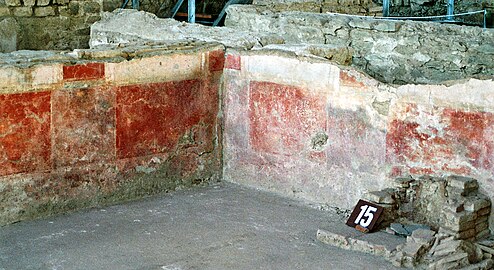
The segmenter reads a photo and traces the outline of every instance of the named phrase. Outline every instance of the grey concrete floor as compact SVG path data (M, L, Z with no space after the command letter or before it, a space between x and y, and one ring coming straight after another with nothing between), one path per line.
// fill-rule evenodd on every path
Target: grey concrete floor
M125 204L96 209L90 209L47 219L28 221L0 227L0 269L166 269L170 270L189 269L397 269L381 258L357 252L341 250L316 241L316 229L323 227L328 229L346 226L342 217L328 211L322 211L303 203L256 190L227 183L212 186L179 191Z

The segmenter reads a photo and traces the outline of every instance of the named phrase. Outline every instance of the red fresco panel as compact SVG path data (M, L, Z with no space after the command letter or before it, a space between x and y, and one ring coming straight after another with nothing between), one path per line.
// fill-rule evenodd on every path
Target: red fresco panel
M157 83L117 87L117 104L116 117L117 121L116 140L118 158L125 158L141 156L171 151L186 131L198 123L207 110L206 108L211 105L204 102L201 97L201 82L197 80L188 80L184 81Z
M80 64L68 66L63 66L63 80L81 80L96 79L100 79L104 78L105 74L105 70L104 63L88 63L84 64Z
M50 114L50 92L39 92L35 93L11 94L0 95L0 175L5 175L26 172L42 171L50 169L51 165Z
M209 52L209 71L213 72L214 71L222 71L224 67L225 59L225 54L223 50L215 50L217 51L213 51Z
M250 86L249 109L250 136L249 137L251 147L256 151L277 154L286 154L288 155L300 153L303 149L310 145L311 137L318 132L326 131L326 113L325 109L326 101L325 97L310 93L304 89L293 86L284 85L267 82L251 82Z
M234 55L228 54L226 57L226 59L225 68L230 69L237 70L241 70L241 56L239 55Z
M87 89L79 89L58 91L54 91L52 99L53 115L53 132L54 136L53 155L53 161L55 167L86 164L101 161L110 161L115 159L115 96L114 89L110 88L91 88Z
M401 164L401 168L395 166L393 174L405 173L403 166L408 168L409 172L415 174L429 174L445 172L466 175L471 173L471 167L479 169L493 170L494 154L494 114L484 112L467 112L455 109L444 109L437 113L440 118L439 124L430 123L425 125L422 120L420 125L414 117L424 118L424 112L417 112L410 110L413 114L406 120L392 120L388 127L387 140L387 157L390 162ZM472 167L459 164L452 164L456 160L469 162Z

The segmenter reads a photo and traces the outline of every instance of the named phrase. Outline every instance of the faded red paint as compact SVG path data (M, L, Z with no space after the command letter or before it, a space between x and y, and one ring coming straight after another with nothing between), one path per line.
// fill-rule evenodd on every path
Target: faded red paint
M88 89L81 89L54 91L52 99L53 109L53 161L55 168L64 166L81 165L101 161L111 161L115 159L115 93L113 88L92 88Z
M186 81L158 83L117 87L117 108L116 112L117 126L116 134L117 158L124 158L142 156L171 151L188 129L196 125L203 119L212 118L216 115L207 114L207 107L212 105L204 103L201 92L201 82L197 80L190 80Z
M63 80L85 80L100 79L104 78L105 74L105 70L104 63L88 63L84 64L80 64L68 66L63 66Z
M23 172L31 172L48 170L51 166L51 151L50 128L51 124L50 111L50 92L40 92L36 93L10 94L0 95L0 175L5 175Z
M422 175L432 175L436 172L431 168L413 167L409 169L409 171L411 174Z
M241 56L239 55L226 54L226 59L225 68L230 69L237 70L241 70Z
M494 146L494 117L493 113L477 112L468 112L450 109L438 110L436 117L439 116L439 122L432 121L429 125L425 124L423 118L428 117L415 106L407 106L407 121L394 119L388 126L387 143L387 157L390 162L397 162L408 167L409 173L417 174L450 173L465 175L472 174L472 167L480 169L493 170ZM417 123L416 117L422 117L421 124ZM460 164L463 162L468 162L473 167ZM440 130L432 125L440 125Z
M489 170L493 170L494 146L494 114L483 112L468 112L449 109L443 111L443 116L449 124L447 130L452 142L456 144L455 149L466 149L466 153L462 153L468 158L473 166L477 168L483 168Z
M354 87L365 88L367 87L364 83L359 81L353 76L349 74L349 71L345 70L341 70L340 73L340 85L345 86L350 86Z
M217 51L213 51L209 52L209 71L213 72L216 71L222 71L224 67L225 61L225 54L223 50L215 50Z
M277 84L268 82L250 82L249 115L250 128L249 139L251 147L256 151L279 154L299 154L311 141L311 137L320 131L326 131L326 115L325 108L326 100L323 95L319 96L312 94L305 90L297 87Z

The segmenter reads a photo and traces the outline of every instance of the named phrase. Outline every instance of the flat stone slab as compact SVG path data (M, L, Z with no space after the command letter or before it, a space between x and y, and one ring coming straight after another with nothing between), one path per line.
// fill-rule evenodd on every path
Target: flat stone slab
M344 227L321 229L318 230L316 236L318 240L329 245L339 247L344 249L357 251L385 257L385 258L389 258L396 249L397 246L406 243L406 238L393 235L383 232L362 233L348 226Z

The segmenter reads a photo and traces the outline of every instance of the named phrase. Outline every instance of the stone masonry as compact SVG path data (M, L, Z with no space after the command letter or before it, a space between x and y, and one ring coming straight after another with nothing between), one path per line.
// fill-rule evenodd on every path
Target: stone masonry
M474 77L479 78L490 78L494 73L494 30L453 25L444 25L425 22L401 21L389 21L335 14L319 14L304 12L278 12L265 7L250 5L234 5L229 8L225 24L229 27L264 35L268 33L282 37L285 43L294 44L324 44L348 47L353 50L353 65L380 81L396 84L417 83L421 84L438 83L449 80Z

